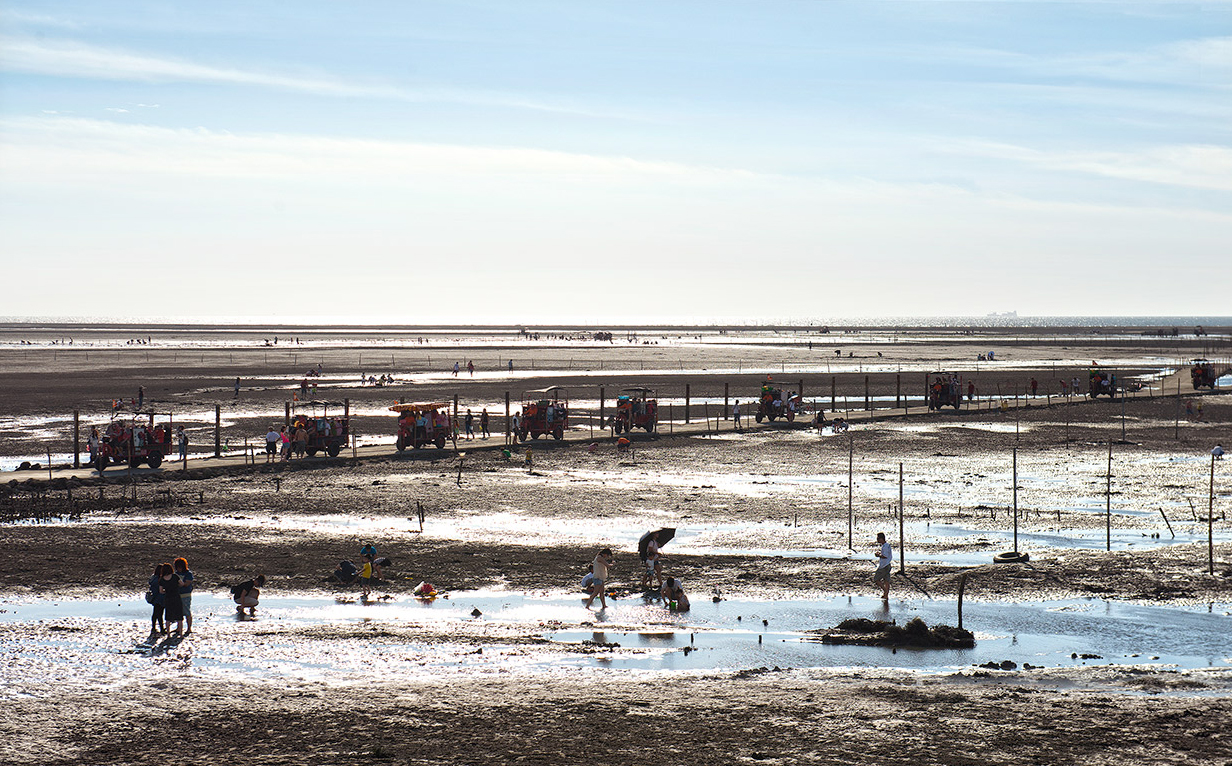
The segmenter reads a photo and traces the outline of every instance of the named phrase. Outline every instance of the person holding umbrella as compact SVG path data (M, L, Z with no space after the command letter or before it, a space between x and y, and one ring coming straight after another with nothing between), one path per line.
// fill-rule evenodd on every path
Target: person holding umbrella
M651 577L654 576L657 582L657 589L661 591L663 586L661 558L659 547L674 537L675 528L661 528L647 533L639 541L639 555L645 567L642 578L642 590L650 590Z

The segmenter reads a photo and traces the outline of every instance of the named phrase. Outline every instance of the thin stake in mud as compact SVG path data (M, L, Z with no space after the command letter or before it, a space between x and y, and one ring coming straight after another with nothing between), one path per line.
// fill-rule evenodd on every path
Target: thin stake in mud
M1016 556L1018 553L1018 496L1017 473L1017 447L1013 447L1013 475L1012 479L1013 483L1013 550Z
M1111 551L1111 512L1110 508L1111 488L1112 443L1109 439L1108 446L1107 473L1106 474L1106 550Z
M900 566L899 573L905 575L905 539L904 524L903 491L903 463L899 462L899 492L898 515L900 538Z
M1211 460L1208 501L1208 573L1214 575L1213 529L1213 520L1214 486L1215 464L1216 456L1212 453Z
M849 460L848 493L848 548L854 551L853 540L853 471L854 449L854 440L853 436L849 431Z

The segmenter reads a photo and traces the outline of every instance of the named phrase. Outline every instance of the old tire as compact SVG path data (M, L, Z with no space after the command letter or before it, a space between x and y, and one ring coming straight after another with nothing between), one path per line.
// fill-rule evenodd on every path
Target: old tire
M1019 552L1008 551L994 555L994 563L1025 563L1029 561L1029 554L1025 552Z
M444 449L446 441L445 437L442 435L438 435L435 441L435 445L437 449Z
M151 450L148 454L146 462L151 469L157 469L161 464L163 460L163 454L157 450Z

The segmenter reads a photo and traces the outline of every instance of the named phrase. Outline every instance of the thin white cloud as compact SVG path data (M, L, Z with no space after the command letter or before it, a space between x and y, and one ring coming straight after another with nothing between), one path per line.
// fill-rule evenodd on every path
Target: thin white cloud
M955 153L1014 161L1056 171L1085 173L1114 178L1174 186L1232 192L1232 147L1203 144L1152 146L1133 151L1044 151L1021 146L976 141L950 146Z
M523 148L465 146L286 134L238 134L199 129L179 129L78 118L16 118L0 121L5 174L14 179L27 173L34 177L77 176L86 173L120 173L185 174L206 177L272 178L317 177L386 177L395 179L434 174L453 176L460 174L530 174L622 177L671 176L682 179L708 179L737 176L751 178L757 174L681 164Z
M116 107L108 107L104 109L109 112L120 113L129 113L129 110L127 109Z
M330 97L368 98L416 102L442 102L610 117L631 117L567 104L556 104L504 93L443 88L409 88L385 84L359 83L321 76L284 74L215 66L88 45L73 41L23 38L0 38L0 67L7 70L54 76L126 81L223 83L301 92Z

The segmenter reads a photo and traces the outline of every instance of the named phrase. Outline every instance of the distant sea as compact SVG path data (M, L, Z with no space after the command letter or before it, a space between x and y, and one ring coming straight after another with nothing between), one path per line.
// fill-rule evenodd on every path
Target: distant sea
M341 328L438 331L545 329L679 329L714 330L722 328L737 328L747 331L782 328L1060 328L1102 327L1113 328L1177 328L1182 331L1196 328L1232 328L1232 316L1019 316L1012 313L980 316L769 317L755 319L728 317L627 317L615 319L552 319L528 322L498 318L469 319L462 321L401 316L346 317L340 316L228 316L208 317L174 316L133 317L119 316L0 316L0 326L16 330L40 328L67 330L138 328L165 329L205 328L232 329L293 329L300 331Z

